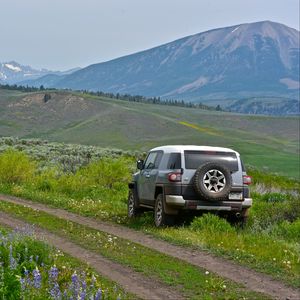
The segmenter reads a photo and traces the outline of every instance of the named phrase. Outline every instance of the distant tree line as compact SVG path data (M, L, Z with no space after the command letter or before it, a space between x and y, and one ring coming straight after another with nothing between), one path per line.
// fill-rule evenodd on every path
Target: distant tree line
M100 91L95 92L86 90L76 90L76 92L81 92L79 93L95 96L105 97L113 99L131 102L145 103L152 104L164 105L182 107L194 108L208 110L224 111L219 104L215 107L210 106L199 103L188 102L183 100L169 99L163 99L160 97L147 97L139 95L122 94L116 93L117 94L111 93L107 93ZM0 89L13 90L24 92L30 92L45 91L45 87L42 85L39 87L31 87L27 86L17 85L0 84ZM48 93L46 97L46 94L44 100L46 103L51 97ZM56 91L58 89L52 88L46 90L52 90ZM74 92L71 89L70 92Z
M39 87L31 87L27 85L26 86L14 84L15 85L4 84L0 84L0 89L13 90L15 90L23 92L32 92L41 91L45 90L44 86L42 85ZM57 89L51 88L47 88L47 90L55 90Z
M163 105L174 106L183 107L196 108L208 110L213 110L222 111L222 109L219 104L215 107L205 105L201 103L199 103L187 102L183 100L169 99L163 99L160 97L147 97L139 95L122 94L116 93L117 94L111 93L107 93L99 91L95 92L84 90L80 90L79 92L90 95L110 98L124 101L135 102L153 104Z

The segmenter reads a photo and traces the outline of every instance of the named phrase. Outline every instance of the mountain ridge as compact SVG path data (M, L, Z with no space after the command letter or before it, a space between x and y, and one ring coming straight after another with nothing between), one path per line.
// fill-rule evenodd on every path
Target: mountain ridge
M53 78L50 84L44 79L45 86L59 88L82 89L118 93L138 94L146 96L158 96L166 98L174 98L197 102L214 100L235 99L241 99L247 97L279 97L295 99L299 99L299 88L300 84L299 73L299 31L281 24L269 21L258 22L234 25L222 28L213 29L185 37L162 45L104 62L90 65L69 75Z
M79 70L81 68L73 68L69 70L63 71L54 71L43 68L41 69L36 69L28 65L23 65L13 60L6 62L0 63L0 83L5 84L22 84L28 81L37 80L42 77L50 75L62 76L67 75ZM30 78L29 80L26 78Z

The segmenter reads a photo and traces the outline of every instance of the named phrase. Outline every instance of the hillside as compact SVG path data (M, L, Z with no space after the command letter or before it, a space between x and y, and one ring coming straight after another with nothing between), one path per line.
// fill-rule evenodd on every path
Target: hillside
M268 21L254 23L243 24L212 30L186 37L158 47L102 63L92 65L61 78L57 77L28 82L28 84L38 85L42 82L49 87L78 89L99 90L107 92L136 94L208 102L213 100L226 107L226 99L241 99L255 97L281 97L283 102L290 99L299 100L299 32L284 25Z
M117 148L128 150L138 150L145 151L152 147L165 144L193 144L232 147L242 153L246 163L285 175L297 177L299 173L298 165L299 141L299 119L295 117L284 118L280 117L252 116L190 108L184 108L160 105L129 102L77 93L50 91L51 99L45 102L44 97L46 92L28 93L21 93L13 91L0 90L0 136L14 136L32 138L40 138L57 141Z

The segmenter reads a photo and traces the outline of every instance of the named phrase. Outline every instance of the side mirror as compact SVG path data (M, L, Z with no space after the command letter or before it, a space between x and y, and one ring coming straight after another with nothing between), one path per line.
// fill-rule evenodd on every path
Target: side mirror
M144 166L144 160L138 160L137 163L137 169L142 170Z

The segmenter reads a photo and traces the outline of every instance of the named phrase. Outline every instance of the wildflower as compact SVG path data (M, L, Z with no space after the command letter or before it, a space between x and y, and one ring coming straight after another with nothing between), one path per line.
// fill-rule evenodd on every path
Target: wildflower
M209 273L209 271L207 271L206 270L205 275L208 275Z
M221 287L224 289L226 289L226 285L225 284Z
M78 276L76 272L76 271L72 274L71 279L72 283L71 284L71 291L75 300L76 298L77 300L78 296L79 291L78 291L80 286L79 285L79 281Z
M21 290L24 291L25 289L25 287L26 283L24 278L20 277Z
M102 290L99 288L97 291L94 299L97 300L101 300L102 298Z
M41 282L42 278L38 268L36 266L36 269L34 269L32 275L33 273L33 286L38 289L41 287Z
M60 299L61 297L61 292L59 286L57 282L55 282L49 292L52 298L56 299ZM66 290L65 293L66 295Z
M49 280L52 279L50 280L56 281L58 276L58 270L55 265L49 270Z
M10 269L14 270L15 269L17 268L17 263L14 257L13 256L12 245L10 245L9 248L9 265Z

